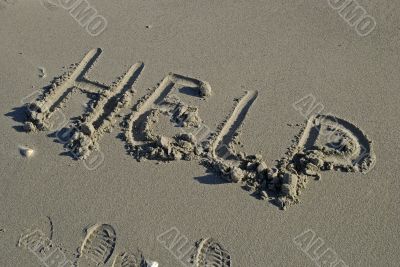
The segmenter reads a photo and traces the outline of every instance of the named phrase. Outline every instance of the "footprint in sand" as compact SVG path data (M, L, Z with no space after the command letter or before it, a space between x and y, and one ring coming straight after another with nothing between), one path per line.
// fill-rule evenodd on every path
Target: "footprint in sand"
M111 225L105 224L96 224L87 230L87 234L84 240L80 249L80 255L78 259L78 266L97 266L101 265L106 264L112 255L114 251L116 243L116 233L114 229Z
M113 267L146 267L148 266L142 253L139 250L135 252L123 252L117 255L114 260L112 266Z
M218 243L215 239L211 238L201 239L197 246L197 253L195 257L195 266L200 267L232 267L232 261L230 253L222 247L222 245Z

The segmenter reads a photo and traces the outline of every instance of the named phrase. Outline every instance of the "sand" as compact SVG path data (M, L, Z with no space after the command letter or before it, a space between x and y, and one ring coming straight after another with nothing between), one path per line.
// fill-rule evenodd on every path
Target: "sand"
M398 221L398 153L399 51L399 4L386 1L362 1L350 4L365 11L363 22L355 22L338 7L340 1L312 1L293 3L266 1L179 2L175 1L114 1L2 0L0 6L1 102L1 166L0 266L379 266L397 266L400 259L396 250L400 244ZM73 3L92 6L85 17ZM370 33L361 23L373 20L377 23Z

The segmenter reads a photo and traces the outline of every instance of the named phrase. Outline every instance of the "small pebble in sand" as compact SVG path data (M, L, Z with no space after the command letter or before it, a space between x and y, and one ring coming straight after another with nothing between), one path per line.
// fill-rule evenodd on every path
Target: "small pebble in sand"
M30 148L22 146L20 146L19 149L20 154L25 157L29 158L33 156L34 152L34 150Z
M200 91L199 92L201 97L207 97L211 95L211 87L209 83L204 81L202 83L201 81L200 87Z
M46 76L46 71L44 67L38 67L39 73L39 77L41 78L45 78Z
M159 267L158 262L152 261L147 261L146 264L147 267L158 267L158 265Z

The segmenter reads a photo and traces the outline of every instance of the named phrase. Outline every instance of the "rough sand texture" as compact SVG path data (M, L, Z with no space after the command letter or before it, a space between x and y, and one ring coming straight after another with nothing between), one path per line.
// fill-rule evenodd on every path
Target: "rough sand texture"
M105 18L108 24L100 34L76 7L64 8L68 1L48 0L0 0L0 87L2 91L0 126L2 138L0 160L1 177L0 266L53 266L62 261L65 266L334 266L397 266L400 259L397 252L400 243L398 222L399 212L398 122L399 112L399 27L400 4L392 1L360 1L359 5L376 20L376 28L368 36L361 36L362 30L329 1L286 2L282 1L94 1L85 2L95 9L99 24Z

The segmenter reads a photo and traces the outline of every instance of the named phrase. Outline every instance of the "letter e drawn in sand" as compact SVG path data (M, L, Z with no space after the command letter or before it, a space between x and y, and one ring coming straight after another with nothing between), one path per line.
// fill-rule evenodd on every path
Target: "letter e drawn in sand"
M161 116L167 116L176 127L185 128L193 127L198 128L202 122L198 115L198 108L193 106L188 105L181 101L176 95L172 95L173 90L182 87L189 88L193 91L193 95L202 98L208 97L211 93L211 87L205 82L178 74L170 73L161 82L158 86L140 100L138 104L134 106L132 111L127 117L125 121L124 136L127 146L128 153L135 157L138 161L142 158L159 160L164 161L184 159L189 161L199 155L197 148L197 143L194 135L181 131L184 133L177 134L171 138L154 132L154 125L159 121Z

